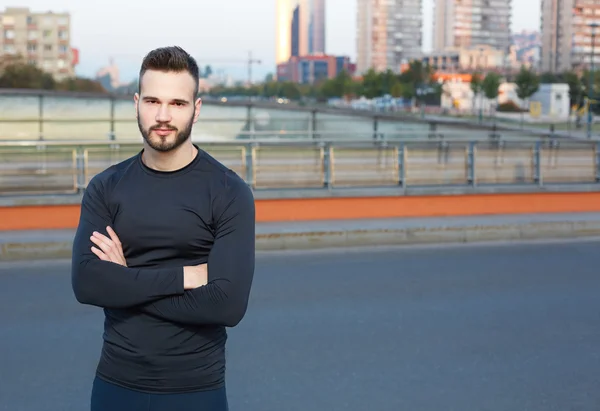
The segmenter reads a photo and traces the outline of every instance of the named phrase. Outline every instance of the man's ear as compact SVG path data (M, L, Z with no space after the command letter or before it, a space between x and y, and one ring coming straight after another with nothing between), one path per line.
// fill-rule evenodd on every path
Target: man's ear
M135 93L134 96L134 104L136 117L138 117L139 113L138 112L138 107L139 99L140 97L138 93Z
M195 107L194 122L197 122L199 115L201 110L202 102L201 98L197 98L196 102L195 103Z

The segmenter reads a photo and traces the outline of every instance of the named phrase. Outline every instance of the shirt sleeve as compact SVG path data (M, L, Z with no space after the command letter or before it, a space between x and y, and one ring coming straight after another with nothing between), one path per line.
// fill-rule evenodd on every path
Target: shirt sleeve
M246 312L255 269L255 206L252 190L242 181L226 189L216 208L217 213L215 241L208 257L208 284L192 290L187 290L183 295L165 298L140 307L143 312L172 322L195 325L217 325L234 327L242 320Z
M157 269L144 269L130 268L114 263L101 260L90 250L93 244L90 238L93 232L96 231L108 236L106 227L112 224L111 214L106 202L107 194L103 190L103 182L95 177L90 183L83 195L79 222L73 242L71 272L72 287L76 298L80 303L106 308L127 308L146 303L168 296L183 294L183 268Z

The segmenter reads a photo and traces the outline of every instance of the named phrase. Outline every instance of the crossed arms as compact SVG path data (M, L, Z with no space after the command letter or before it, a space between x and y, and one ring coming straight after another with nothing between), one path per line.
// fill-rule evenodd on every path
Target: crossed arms
M244 185L237 185L238 189L222 201L221 214L217 215L215 240L206 266L149 269L127 268L118 236L110 229L111 221L110 213L96 184L90 184L83 197L79 224L74 240L72 262L72 284L75 296L80 303L107 308L134 308L168 321L196 325L220 325L232 327L238 324L245 314L254 273L255 251L255 209L253 196L249 188ZM208 270L204 281L199 282L203 270Z

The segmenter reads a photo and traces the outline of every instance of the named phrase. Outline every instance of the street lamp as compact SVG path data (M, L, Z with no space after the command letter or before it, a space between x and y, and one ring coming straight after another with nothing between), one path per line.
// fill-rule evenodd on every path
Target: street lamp
M591 108L592 98L592 92L594 81L594 61L595 57L594 53L595 41L595 30L599 25L595 22L590 24L591 30L591 67L589 74L588 85L588 108L587 135L588 139L591 139L592 131L592 112Z

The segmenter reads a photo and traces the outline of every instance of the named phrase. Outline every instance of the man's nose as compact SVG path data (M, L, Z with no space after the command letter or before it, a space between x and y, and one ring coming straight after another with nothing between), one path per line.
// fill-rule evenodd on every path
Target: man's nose
M156 121L161 123L166 122L170 122L171 118L168 105L162 105L161 104L156 114Z

